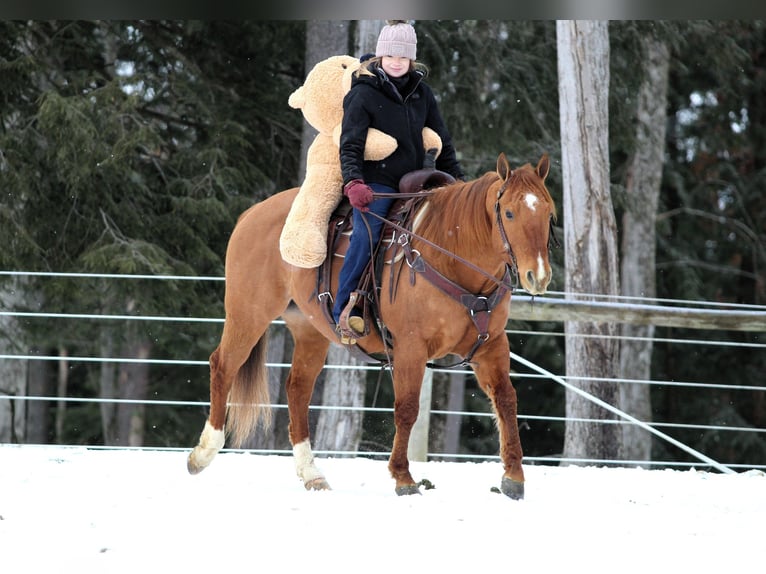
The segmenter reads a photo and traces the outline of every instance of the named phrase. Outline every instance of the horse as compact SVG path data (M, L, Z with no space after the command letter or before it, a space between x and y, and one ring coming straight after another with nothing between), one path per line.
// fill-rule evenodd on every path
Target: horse
M504 153L499 154L495 168L474 180L456 181L430 191L421 207L416 230L401 234L399 242L407 247L405 255L383 267L381 285L397 277L395 295L380 297L379 315L391 339L395 432L388 465L398 495L420 494L418 485L411 475L407 456L408 440L418 414L421 384L428 361L455 354L471 366L480 387L490 398L495 415L503 467L501 491L513 500L524 497L524 476L517 418L517 396L510 380L510 350L505 328L508 318L513 274L530 295L544 294L552 277L548 256L556 208L545 182L551 162L544 153L535 167L528 163L512 170ZM294 340L294 353L285 384L289 413L289 433L296 471L307 490L330 490L329 483L315 463L310 442L308 412L315 381L324 366L330 343L340 344L338 331L323 311L317 292L317 269L295 267L282 260L279 248L280 233L298 187L278 193L250 207L239 217L228 243L225 262L225 319L220 343L210 356L210 410L198 443L187 457L187 470L194 475L208 466L229 437L237 448L258 424L268 425L270 416L266 367L266 333L273 320L282 317ZM379 330L372 329L355 343L368 354L390 352ZM333 256L331 284L335 285L342 260Z

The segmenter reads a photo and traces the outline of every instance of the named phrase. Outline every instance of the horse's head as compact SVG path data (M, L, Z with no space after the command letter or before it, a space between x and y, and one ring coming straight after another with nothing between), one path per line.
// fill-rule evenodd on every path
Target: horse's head
M544 294L551 279L551 271L548 248L552 222L556 215L554 203L544 183L549 171L550 163L547 155L543 155L534 169L529 163L514 170L510 169L506 156L501 152L497 162L497 175L499 179L496 196L492 208L494 212L495 231L493 241L517 269L520 282L526 291L533 295Z

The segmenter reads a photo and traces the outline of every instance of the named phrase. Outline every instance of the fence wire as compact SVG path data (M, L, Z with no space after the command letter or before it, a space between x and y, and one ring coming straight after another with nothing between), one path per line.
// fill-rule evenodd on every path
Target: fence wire
M79 313L59 313L0 310L0 317L35 319L118 321L144 321L190 323L223 323L223 317L188 317ZM740 309L766 314L766 306L672 299L617 296L598 294L569 294L562 292L548 292L550 297L586 300L603 300L628 305L632 303L703 308ZM49 361L120 363L137 363L188 366L207 366L209 360L114 357L96 357L23 354L0 354L0 360ZM13 396L0 392L0 401L48 401L58 403L83 403L140 404L153 407L208 407L208 402L169 400L143 400L100 398L44 396ZM137 275L78 273L0 271L0 276L30 276L125 280L224 281L223 277L211 276ZM593 459L572 459L559 456L525 457L525 462L533 464L596 464L661 466L670 467L691 467L701 464L676 461L636 461ZM620 384L640 384L754 392L766 392L766 385L739 385L674 381L602 378L592 377L588 381L609 381ZM708 338L704 339L614 336L615 339L637 339L668 344L727 346L761 350L766 348L766 343L741 342ZM677 429L711 431L766 433L766 429L737 426L652 421L646 424L649 430L657 434L663 434L657 429ZM562 424L571 421L605 424L636 424L635 420L589 419L523 414L518 419ZM310 405L311 411L334 410L356 410L366 413L393 413L392 407L351 407L327 405ZM454 453L428 453L428 458L458 460L499 460L498 456ZM389 456L387 451L318 451L314 454L326 456ZM546 373L511 373L514 379L542 379L557 378L563 384L567 385L567 377ZM450 410L431 410L431 414L449 416L493 417L491 413ZM555 331L526 331L515 329L506 329L509 335L565 337L564 333ZM721 465L702 456L702 461L715 467L766 469L764 464L735 464ZM381 370L377 365L328 365L325 369ZM237 449L238 452L246 452L290 455L292 451L248 449ZM286 369L290 367L290 363L267 363L267 368ZM434 369L434 372L461 372L471 376L471 370ZM149 450L187 450L168 447L145 447ZM273 409L285 409L285 404L271 404ZM87 448L127 448L90 446ZM284 321L275 321L274 325L282 325ZM582 334L576 336L587 337L598 336Z

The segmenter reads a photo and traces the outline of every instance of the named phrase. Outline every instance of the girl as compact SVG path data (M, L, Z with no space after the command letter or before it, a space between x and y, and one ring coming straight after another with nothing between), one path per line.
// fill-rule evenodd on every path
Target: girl
M373 200L373 193L397 193L400 178L407 173L423 167L425 152L423 148L422 131L425 126L433 129L442 139L442 150L436 162L436 168L458 179L464 179L449 133L440 114L433 92L424 81L425 68L415 62L417 38L414 28L405 21L390 21L380 32L374 57L365 61L353 79L351 88L343 102L344 111L340 144L340 157L345 193L353 207L353 232L341 271L333 311L336 324L372 255L371 251L378 242L383 223L375 217L366 218L363 213L369 211L385 217L394 200L389 198ZM376 128L396 138L398 146L392 155L380 161L364 161L364 147L368 128ZM359 335L364 332L364 322L358 310L350 309L348 326ZM341 337L342 342L354 343L355 339Z

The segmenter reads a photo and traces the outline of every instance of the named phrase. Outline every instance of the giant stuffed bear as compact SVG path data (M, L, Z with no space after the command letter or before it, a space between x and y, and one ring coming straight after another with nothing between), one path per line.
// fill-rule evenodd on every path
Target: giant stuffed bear
M280 238L280 249L282 257L286 262L299 267L310 268L319 266L326 257L326 243L329 218L342 198L342 179L339 155L339 144L343 111L342 102L351 85L352 75L360 66L360 60L351 56L344 55L331 57L317 63L307 76L303 85L290 95L287 103L292 107L301 110L306 121L319 132L307 151L305 178L287 216ZM375 129L369 129L364 156L369 160L380 160L393 153L397 146L395 139ZM424 128L423 139L425 149L435 148L441 151L441 140L434 131Z

